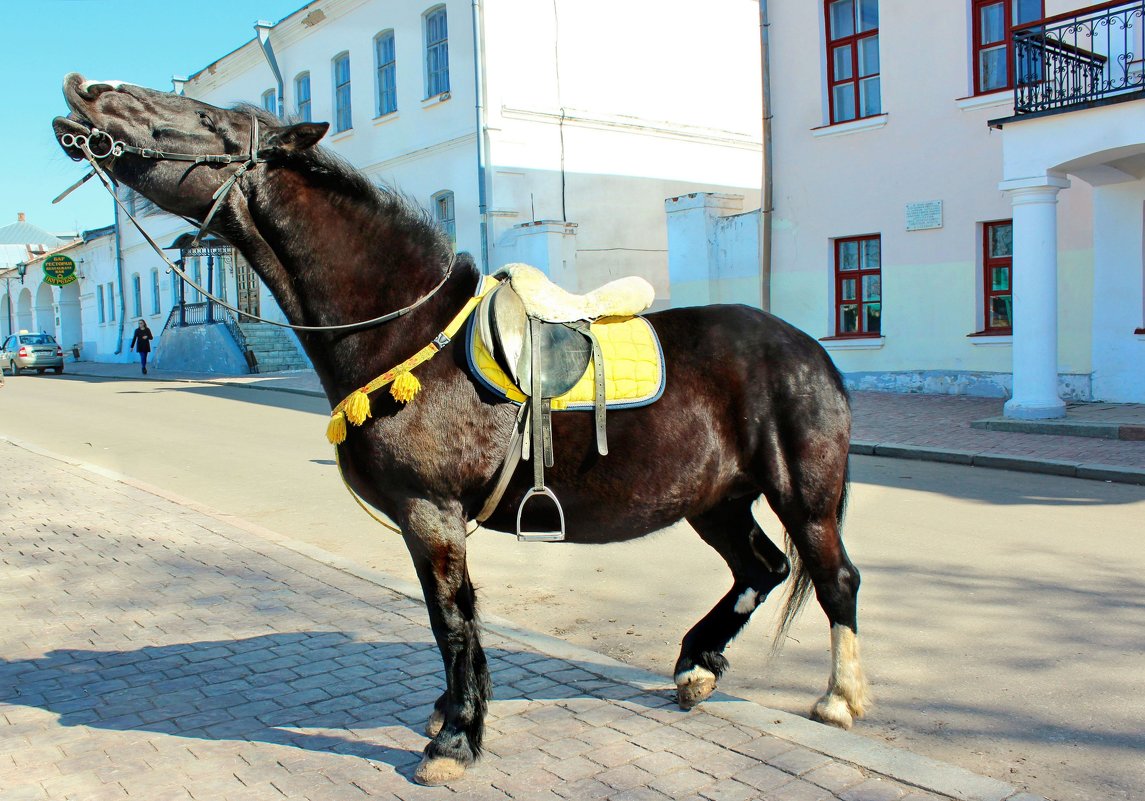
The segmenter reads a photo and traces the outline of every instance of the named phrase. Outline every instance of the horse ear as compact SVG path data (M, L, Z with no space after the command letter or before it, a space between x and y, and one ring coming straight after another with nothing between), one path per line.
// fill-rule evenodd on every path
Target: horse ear
M329 128L329 123L311 123L307 122L275 129L264 138L262 149L265 152L279 153L300 152L315 146L326 133Z

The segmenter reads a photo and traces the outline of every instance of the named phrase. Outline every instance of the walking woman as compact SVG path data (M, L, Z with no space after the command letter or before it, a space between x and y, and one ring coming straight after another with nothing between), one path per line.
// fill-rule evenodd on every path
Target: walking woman
M154 338L144 319L139 319L137 328L134 332L129 349L136 351L139 355L141 360L142 374L147 375L147 363L148 355L151 349L151 340Z

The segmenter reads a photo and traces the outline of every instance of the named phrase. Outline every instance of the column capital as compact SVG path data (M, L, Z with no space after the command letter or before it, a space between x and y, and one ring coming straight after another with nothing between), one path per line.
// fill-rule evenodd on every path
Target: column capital
M1000 182L998 186L1001 191L1007 192L1014 196L1021 194L1048 194L1056 196L1057 192L1063 189L1069 188L1071 184L1068 178L1058 175L1046 175L1007 180Z

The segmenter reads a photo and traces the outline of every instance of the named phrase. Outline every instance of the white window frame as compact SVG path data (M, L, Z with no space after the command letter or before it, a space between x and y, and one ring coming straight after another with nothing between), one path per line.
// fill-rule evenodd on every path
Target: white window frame
M334 118L334 133L342 133L353 129L352 98L352 77L349 51L344 51L333 58L331 64L332 74ZM344 84L339 84L338 67L344 61L346 65L346 80ZM343 126L343 115L347 124ZM343 87L346 91L343 97L342 93ZM343 110L343 98L345 105Z
M296 113L299 119L304 122L312 122L311 91L310 71L306 71L297 75L294 80L294 89L295 95Z
M454 191L442 190L432 196L432 208L434 220L447 235L455 246L457 241L456 230L456 203Z
M396 72L396 36L393 29L387 29L377 34L374 38L373 45L375 64L375 94L376 116L383 117L398 111ZM389 60L384 62L381 47L387 40L390 44Z
M450 92L448 37L448 19L445 5L437 5L427 10L423 15L424 66L425 72L426 99L437 97ZM432 30L440 14L443 37L431 41L430 37L437 34ZM444 62L440 69L435 69L441 62Z

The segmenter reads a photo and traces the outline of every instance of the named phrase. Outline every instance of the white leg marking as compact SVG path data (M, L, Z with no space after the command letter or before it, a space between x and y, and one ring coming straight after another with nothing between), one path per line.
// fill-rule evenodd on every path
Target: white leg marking
M677 685L687 684L692 682L709 680L715 682L716 676L712 672L701 666L695 666L692 668L675 675L674 680Z
M759 593L754 590L749 588L744 591L738 599L734 607L734 611L739 614L749 614L757 608Z
M861 666L857 636L850 628L837 624L831 629L832 672L827 692L816 704L812 711L812 717L843 728L850 728L853 718L863 716L870 702L867 683Z

